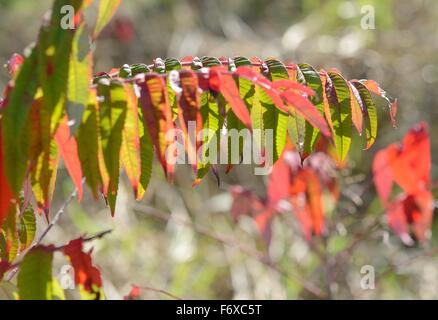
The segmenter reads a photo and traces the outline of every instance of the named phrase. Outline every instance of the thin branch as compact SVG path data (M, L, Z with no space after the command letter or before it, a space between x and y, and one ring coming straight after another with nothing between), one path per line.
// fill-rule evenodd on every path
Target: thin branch
M75 188L59 209L44 231L43 232L29 249L29 250L35 247L40 244L45 237L46 237L49 232L55 225L59 220L64 213L69 204L70 204L77 195L78 191L76 187ZM85 181L85 177L82 181L82 185Z
M21 259L8 267L11 271L7 279L7 281L11 281L12 279L18 271L18 268L22 262L25 256L30 250L30 248L34 248L36 246L31 246L25 253L20 256ZM107 234L108 234L113 231L109 229L109 230L102 231L92 236L83 238L81 242L89 242L101 238ZM66 245L57 246L53 248L52 247L53 252L62 250L69 244L64 244Z
M151 291L154 292L163 294L173 299L178 300L183 300L183 299L171 293L164 290L151 287L145 286L136 286L139 288L143 290Z
M187 220L176 217L172 217L172 220L181 225L184 225L192 228L193 230L202 235L208 237L228 246L238 248L243 253L257 260L286 278L291 277L295 279L304 289L318 298L325 298L326 294L322 290L312 283L298 275L287 272L278 266L268 257L262 253L233 239L213 232L205 227ZM135 204L134 209L157 219L167 222L170 218L170 214L164 212L152 207L140 204Z
M88 242L95 240L100 239L106 235L112 232L111 228L100 232L92 236L82 238L82 241L83 243ZM66 244L64 245L58 246L53 250L58 251L64 249L68 244Z
M44 230L40 236L36 239L32 245L20 254L20 258L21 258L20 262L14 263L11 268L12 269L7 278L7 281L11 281L18 271L18 266L24 256L31 250L37 246L42 242L49 232L55 225L59 220L65 211L68 206L77 195L77 187L75 187L71 194L68 197L59 209L51 221ZM85 181L85 178L82 179L82 185Z

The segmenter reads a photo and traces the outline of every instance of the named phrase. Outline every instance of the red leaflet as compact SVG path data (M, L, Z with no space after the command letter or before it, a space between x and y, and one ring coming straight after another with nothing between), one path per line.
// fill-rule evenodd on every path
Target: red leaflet
M293 172L297 171L301 164L301 160L299 154L290 150L285 150L283 153L281 158L274 164L273 169L269 178L268 188L267 192L268 196L268 203L271 208L276 209L278 205L280 200L284 200L289 196L290 190L289 190L291 183L291 168Z
M20 54L14 53L8 61L7 64L7 68L10 75L12 75L13 78L21 65L24 61L24 59Z
M5 261L1 260L3 261L0 261L0 281L3 280L4 275L8 270L10 267L10 266L9 262Z
M139 298L141 294L141 290L138 286L134 285L132 285L132 287L128 295L124 296L124 300L135 300Z
M389 149L389 148L380 151L375 155L373 163L373 180L378 194L383 203L387 204L390 196L393 182L392 170L390 167L390 160L394 158L391 154L395 152L394 148Z
M334 172L334 166L329 157L319 152L308 157L302 166L299 154L300 153L287 149L273 167L268 186L268 204L272 211L282 212L286 208L281 206L281 200L288 200L296 217L299 221L304 235L307 240L310 240L312 234L321 235L324 225L324 215L322 199L323 187L331 191L336 184ZM337 199L335 193L333 198Z
M199 132L201 132L203 123L200 111L200 95L198 89L198 78L195 72L191 70L182 70L179 75L180 79L181 92L176 92L178 99L178 110L181 127L184 133L186 142L185 145L188 156L194 170L196 173L197 167L197 151L201 144L202 140L197 139ZM190 136L190 131L192 133L194 128L195 136ZM190 126L194 126L193 130Z
M243 66L237 68L234 74L238 76L249 80L263 88L272 100L275 105L281 110L288 113L288 108L284 104L280 96L279 97L280 92L273 87L273 83L261 74L257 73L248 67Z
M427 127L425 123L420 123L410 130L405 136L401 146L393 144L378 152L375 157L373 165L373 177L376 188L380 198L386 208L389 225L394 231L405 243L410 244L412 241L408 233L412 233L418 241L422 242L426 240L427 231L431 228L433 209L433 196L429 190L430 186L430 172L431 168L430 145L430 140L427 131ZM390 196L393 180L405 191L394 200L390 202Z
M2 133L1 122L0 125L0 228L4 220L7 216L13 195L6 177L4 169L3 156L3 150Z
M76 140L74 136L70 135L70 132L68 124L68 118L64 117L59 126L55 134L55 139L62 157L65 165L78 191L78 200L81 201L83 192L82 185L82 178L83 178L81 166L78 154L78 149Z
M419 181L427 186L430 182L431 160L431 151L429 135L428 135L426 123L423 122L413 127L404 138L403 143L403 156L406 167L416 176Z
M83 239L79 238L70 241L68 245L64 249L64 254L68 256L74 269L75 275L75 283L84 287L84 289L90 293L94 293L98 298L99 294L99 290L102 286L102 282L100 272L92 263L91 256L91 252L87 253L83 252Z
M172 113L168 99L167 88L166 84L163 78L155 74L146 74L144 81L139 80L137 83L141 89L140 101L142 106L144 119L145 119L151 139L155 149L158 158L169 181L173 180L174 164L166 161L166 148L175 140L174 133L170 131L174 129L174 125L172 117ZM172 134L166 138L166 133Z
M288 90L281 93L281 97L308 121L313 126L319 129L324 136L330 137L331 133L329 128L324 118L320 114L314 105L308 100L302 96L290 90Z
M250 114L245 104L240 96L239 90L233 77L224 66L216 66L211 68L210 69L210 77L209 84L211 89L215 91L220 92L229 103L231 108L237 117L246 127L251 129L252 127L251 119Z

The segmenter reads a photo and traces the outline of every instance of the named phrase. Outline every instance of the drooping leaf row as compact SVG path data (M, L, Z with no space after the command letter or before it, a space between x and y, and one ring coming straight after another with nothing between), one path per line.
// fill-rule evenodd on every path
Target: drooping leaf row
M38 41L24 60L16 59L12 62L13 78L6 89L2 106L2 144L4 173L13 198L17 196L25 181L29 181L40 212L48 213L59 161L61 156L81 198L83 176L95 196L102 192L114 214L120 172L123 167L131 182L137 198L141 198L149 182L154 151L168 179L172 180L175 165L166 160L166 153L174 142L168 137L172 129L181 128L186 142L185 149L195 174L195 186L215 165L198 159L198 149L207 147L214 138L220 139L222 128L258 130L262 133L254 138L262 152L270 153L274 162L280 157L289 136L302 154L311 154L319 138L324 137L334 144L338 161L343 163L350 148L353 129L364 136L366 149L372 146L377 136L377 111L370 92L376 93L390 101L392 119L395 115L396 105L373 80L347 80L336 70L318 71L308 64L288 64L272 58L265 60L241 57L217 59L213 57L155 60L152 65L135 64L92 76L92 51L79 48L79 44L87 35L85 22L79 18L91 1L74 1L76 30L64 30L58 27L61 19L60 8L66 1L56 0L50 20L41 27ZM201 142L189 140L189 121L196 121L196 133L209 128L213 134L202 136ZM267 146L263 134L268 128L274 132L272 150ZM104 16L115 8L100 8L99 16ZM232 167L232 152L228 151L229 171ZM93 40L101 28L96 25ZM237 159L243 151L240 145ZM7 215L3 209L2 218Z

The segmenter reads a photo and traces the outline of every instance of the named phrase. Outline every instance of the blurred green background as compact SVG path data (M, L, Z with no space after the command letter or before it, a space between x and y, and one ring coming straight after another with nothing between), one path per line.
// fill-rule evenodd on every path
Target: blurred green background
M338 68L348 78L367 78L376 80L399 102L398 129L392 129L384 101L379 101L379 131L376 145L370 151L362 152L360 144L354 145L349 168L343 171L342 196L336 208L327 209L329 231L324 257L319 257L300 236L299 226L292 215L279 217L274 222L272 243L267 249L252 220L244 219L237 224L232 222L229 212L231 199L226 186L240 184L264 196L266 181L264 177L253 176L251 168L241 166L228 175L221 173L222 183L219 189L213 176L209 176L195 189L191 188L193 178L189 168L182 166L178 168L175 187L165 182L161 168L155 164L152 182L143 201L136 203L125 177L120 188L116 216L112 219L102 200L96 203L88 192L81 204L74 202L46 239L46 243L63 243L81 234L92 234L108 228L114 231L103 239L93 242L95 263L101 268L107 298L118 299L127 294L132 284L162 289L182 298L199 299L278 299L315 298L303 288L303 282L312 282L323 290L329 285L333 298L438 298L438 260L436 252L438 224L435 218L435 234L428 248L406 248L387 228L381 207L370 184L370 167L373 155L380 147L400 139L410 126L422 119L429 123L432 143L433 179L438 179L437 161L438 109L438 0L371 1L319 0L177 0L124 0L114 19L98 40L95 55L95 71L108 71L125 63L150 62L155 58L211 55L216 56L274 56L285 61L306 62L318 68ZM5 64L13 52L20 52L36 38L42 16L51 6L52 0L0 0L0 62ZM56 211L74 187L62 169L56 191L52 212ZM362 290L360 286L362 265L374 266L376 274L375 290ZM371 5L375 11L375 30L361 29L361 7ZM169 299L166 295L144 289L142 298ZM56 276L66 261L59 256L53 271ZM4 87L9 77L4 68L0 73L0 87ZM327 263L331 265L333 279L327 279ZM361 230L368 230L361 241L355 243ZM381 224L376 228L367 228L377 218ZM39 219L40 231L46 221Z

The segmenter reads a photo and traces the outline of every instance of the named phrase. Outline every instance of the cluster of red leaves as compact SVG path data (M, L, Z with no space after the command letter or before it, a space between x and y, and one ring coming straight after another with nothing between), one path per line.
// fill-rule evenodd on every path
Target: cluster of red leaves
M412 244L411 234L420 242L426 241L431 225L433 214L433 198L430 188L430 178L431 164L430 141L426 124L423 122L413 127L405 136L402 143L390 145L376 154L373 165L373 177L375 186L378 194L386 210L389 225L400 238L407 244ZM397 196L391 197L392 190L394 182L403 190Z
M231 187L231 193L233 197L233 203L231 211L232 216L236 220L243 215L253 216L259 229L265 236L269 237L271 219L277 213L292 210L300 223L303 234L306 239L310 241L312 234L317 236L321 235L324 229L324 208L322 196L325 190L329 191L335 201L338 197L338 186L334 160L322 152L316 152L302 161L298 152L288 148L283 152L282 156L273 167L269 180L266 200L261 198L249 190L246 190L239 186Z
M82 285L85 290L91 294L95 294L98 299L100 293L98 289L102 287L102 281L100 271L93 265L91 257L91 250L87 253L83 251L83 239L79 238L70 241L68 245L63 249L64 254L68 256L74 269L75 275L75 283L78 285Z

